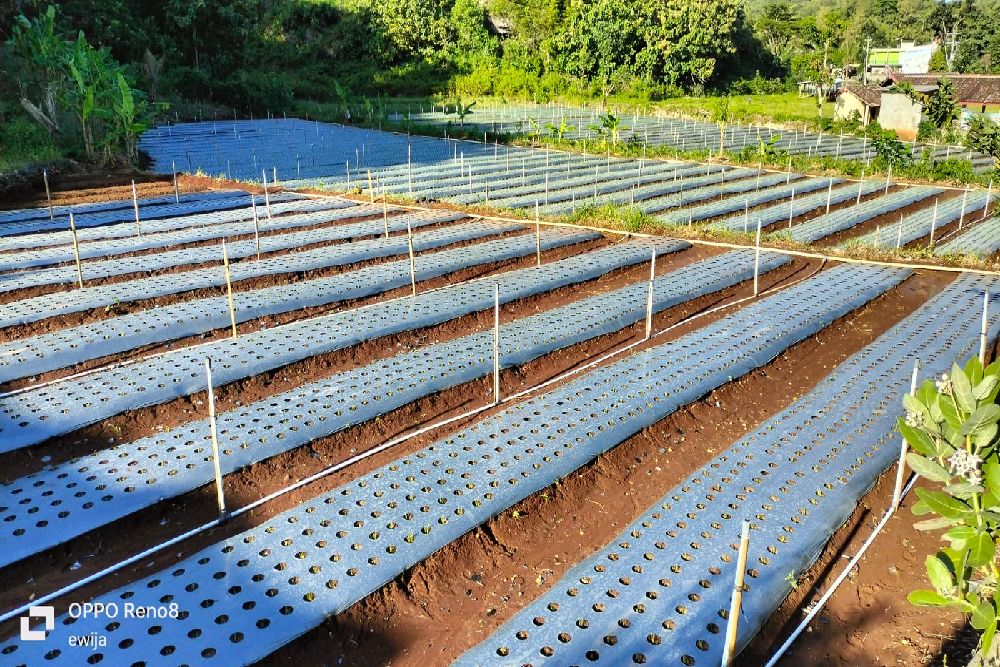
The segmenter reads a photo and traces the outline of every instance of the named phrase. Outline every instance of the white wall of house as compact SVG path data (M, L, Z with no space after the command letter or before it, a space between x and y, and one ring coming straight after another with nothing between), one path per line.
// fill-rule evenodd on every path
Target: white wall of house
M921 105L912 101L908 96L902 93L884 92L881 99L881 106L878 119L881 126L886 129L895 130L901 140L908 141L915 139L919 128L922 110Z

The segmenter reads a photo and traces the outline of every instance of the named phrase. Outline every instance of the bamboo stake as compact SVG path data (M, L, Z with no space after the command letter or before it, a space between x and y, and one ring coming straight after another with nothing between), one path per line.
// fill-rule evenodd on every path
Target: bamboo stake
M644 340L649 340L652 333L652 323L653 295L655 275L656 251L654 246L651 256L650 275L648 285L646 311L645 334Z
M260 247L259 224L259 220L253 194L251 197L253 204L252 210L253 212L253 222L255 242L256 256L258 262L260 259Z
M132 187L133 201L134 214L137 233L137 236L141 237L141 233L139 211L137 199L137 195L135 182L134 179L131 183Z
M78 283L79 287L83 288L84 284L83 283L82 268L79 250L77 232L73 213L69 213L69 221L72 237L74 258L77 271Z
M370 203L373 204L375 203L375 192L373 187L372 174L370 169L367 170L368 187L370 198Z
M43 179L45 187L46 196L47 200L47 204L50 220L50 221L54 221L54 215L52 206L50 190L48 177L47 173L47 169L43 169Z
M733 663L735 657L739 616L741 610L749 545L750 522L745 519L742 523L741 536L734 585L732 593L727 625L726 636L722 661L723 667L730 667Z
M790 230L792 226L792 222L794 215L794 206L795 190L793 187L791 194L789 214L788 223L788 227Z
M901 437L901 441L900 456L898 461L896 478L892 500L891 510L894 511L898 508L901 498L905 472L907 445L906 439ZM920 365L919 359L915 359L911 379L910 394L915 396Z
M412 297L416 297L416 286L415 263L413 238L412 229L409 219L407 219L408 252L409 257L411 284L411 293Z
M269 193L267 181L266 176L266 170L262 170L262 179L264 192L266 213L269 223L272 219L269 198Z
M175 196L175 203L179 205L179 188L178 177L175 163L176 162L172 161L172 165L173 181Z
M863 186L863 181L866 172L862 171L861 180L860 178L858 192L856 200L856 205L859 205L862 194Z
M541 267L541 254L540 231L540 225L539 206L536 198L535 205L535 227L536 235L536 260L537 266Z
M888 193L892 171L892 164L890 163L887 174L884 191L884 195Z
M987 195L981 220L985 220L987 216L991 197L993 185L993 180L991 179L989 183Z
M832 178L830 178L828 186L828 193L826 205L826 214L829 214L831 205L832 193Z
M961 230L963 225L965 213L966 213L967 199L969 191L969 188L966 188L963 194L960 216L958 227L958 230Z
M212 375L211 360L206 357L205 361L210 431L213 459L215 483L217 496L217 502L220 516L226 516L226 509L220 459L213 384Z
M224 265L224 273L226 284L227 296L231 322L232 338L238 338L233 292L231 280L230 265L226 246L225 239L222 239L222 250Z
M499 405L501 401L500 384L499 342L500 334L500 312L499 289L499 283L495 283L494 290L494 316L493 339L493 374L494 404Z
M384 192L383 193L382 201L383 205L383 213L384 235L385 239L389 237L388 215L387 206L387 198Z
M896 247L896 250L899 250L901 246L902 235L903 223L903 215L901 212L898 227Z
M989 290L984 291L983 313L982 318L980 338L980 348L979 355L981 363L985 368L986 364L987 343L988 316L989 304Z
M757 297L759 293L759 269L761 246L760 248L761 236L761 219L758 217L757 225L755 245L754 279L754 291L753 296Z
M938 214L938 199L935 199L935 203L933 211L929 242L929 247L933 247L934 241L934 237L936 225Z

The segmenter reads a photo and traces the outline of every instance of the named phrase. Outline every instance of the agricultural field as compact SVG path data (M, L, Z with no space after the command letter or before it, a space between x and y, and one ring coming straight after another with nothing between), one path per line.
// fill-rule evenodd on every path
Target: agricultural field
M842 569L837 553L885 512L900 450L897 420L914 378L935 378L975 355L992 358L1000 331L1000 288L996 268L1000 229L994 188L959 188L669 159L588 154L502 144L503 124L560 123L566 109L516 107L476 115L484 141L411 135L286 118L169 124L147 131L139 145L152 159L147 182L72 186L0 213L0 345L0 663L14 665L82 664L719 665L728 649L742 652L737 664L766 664L802 617L800 609ZM768 140L771 130L638 116L621 141L699 144ZM961 631L961 615L913 617L897 610L881 631L895 639L917 627L929 634ZM820 665L845 639L807 632L779 665ZM781 139L787 149L869 155L861 139L802 134ZM907 640L875 649L879 661L927 664L944 649ZM55 608L44 640L25 638L19 620L42 605ZM923 578L922 559L892 565L903 580ZM744 594L735 625L730 609L736 577ZM932 550L935 536L908 534L909 544ZM909 526L910 493L891 524ZM417 110L430 123L446 118L436 110ZM893 558L894 541L871 553Z

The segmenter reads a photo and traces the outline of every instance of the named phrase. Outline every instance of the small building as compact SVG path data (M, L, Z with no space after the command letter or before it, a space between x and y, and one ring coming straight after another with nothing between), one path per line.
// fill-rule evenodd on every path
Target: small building
M885 84L908 82L919 92L927 92L936 90L940 79L945 78L952 83L956 100L963 110L972 113L984 113L991 114L1000 112L1000 75L942 73L910 74L902 72L889 71Z
M834 120L850 120L852 115L856 113L863 126L867 126L870 122L878 119L881 105L882 90L878 88L851 82L847 82L838 90L834 110Z
M904 141L912 141L916 139L922 116L922 104L913 100L910 96L900 91L891 89L882 90L880 111L878 121L882 128L889 130L894 130L899 138Z
M924 74L930 71L930 61L933 54L938 50L939 46L936 42L920 45L910 41L901 41L900 46L895 48L877 48L869 50L866 62L865 83L882 81L892 72L901 72L905 74Z

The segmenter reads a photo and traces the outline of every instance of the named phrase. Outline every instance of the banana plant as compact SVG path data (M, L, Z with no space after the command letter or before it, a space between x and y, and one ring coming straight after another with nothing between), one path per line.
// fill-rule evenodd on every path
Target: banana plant
M460 122L460 126L464 128L464 121L467 116L473 113L473 108L477 102L474 101L468 104L464 104L460 96L455 102L455 109L446 111L446 115L457 115Z
M559 125L557 126L550 122L545 125L546 128L550 133L555 135L560 141L564 139L566 134L575 130L576 130L576 127L568 124L566 118L562 117Z

